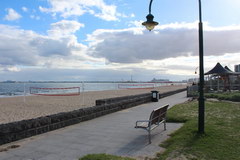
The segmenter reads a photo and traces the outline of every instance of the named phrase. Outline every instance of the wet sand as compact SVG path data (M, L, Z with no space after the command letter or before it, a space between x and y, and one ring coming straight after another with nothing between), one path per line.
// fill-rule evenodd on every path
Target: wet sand
M10 97L0 98L0 124L12 122L16 121L29 119L54 114L62 112L72 111L80 108L87 107L95 106L95 100L100 99L118 97L130 95L134 95L144 93L150 93L152 89L126 89L124 90L116 90L100 91L84 92L77 96L27 96L24 98L23 96L19 97ZM173 86L162 86L154 89L162 93L179 89L187 87L184 85L175 85Z

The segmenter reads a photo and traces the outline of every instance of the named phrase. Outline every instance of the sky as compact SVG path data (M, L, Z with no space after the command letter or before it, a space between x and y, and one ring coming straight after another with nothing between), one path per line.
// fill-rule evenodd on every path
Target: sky
M129 80L140 81L149 81L154 78L158 79L185 80L198 77L195 71L198 71L199 62L198 51L198 0L154 0L152 4L152 13L159 24L151 33L140 24L145 21L148 13L148 7L150 0L0 0L0 81L12 80L19 81L85 81L89 80L96 81L125 81ZM202 16L204 32L204 68L205 73L215 66L217 62L234 70L234 65L240 64L240 0L202 0Z

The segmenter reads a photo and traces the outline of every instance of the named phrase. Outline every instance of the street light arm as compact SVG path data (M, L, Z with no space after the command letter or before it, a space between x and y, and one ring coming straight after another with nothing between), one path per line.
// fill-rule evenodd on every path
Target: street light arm
M153 28L154 29L155 26L158 25L158 22L156 22L152 19L154 19L154 17L151 13L151 11L152 1L154 0L150 0L149 7L149 14L146 16L147 20L148 21L143 22L142 25L144 25L150 32Z
M149 9L149 14L151 14L151 10L152 2L154 0L150 0Z
M199 0L199 21L202 22L202 14L201 11L202 13L201 0ZM153 0L150 0L149 7L149 14L151 14L151 8Z

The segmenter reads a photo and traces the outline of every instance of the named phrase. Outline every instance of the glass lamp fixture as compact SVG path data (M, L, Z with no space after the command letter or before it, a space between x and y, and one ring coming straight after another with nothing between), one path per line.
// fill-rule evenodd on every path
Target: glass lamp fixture
M144 22L141 24L147 28L145 29L148 29L150 31L154 29L154 27L158 25L158 22L153 21L154 17L153 15L149 13L146 17L147 19L148 20Z

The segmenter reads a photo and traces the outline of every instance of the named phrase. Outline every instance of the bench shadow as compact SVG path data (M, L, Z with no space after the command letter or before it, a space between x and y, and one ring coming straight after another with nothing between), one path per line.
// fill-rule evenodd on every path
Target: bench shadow
M123 145L115 151L115 154L120 155L129 155L127 156L133 155L138 152L144 150L144 148L153 146L154 147L158 147L161 142L157 137L158 137L164 133L165 132L167 131L163 130L155 130L151 135L152 142L153 143L149 144L148 134L147 132L143 132L142 134L137 136L133 139L124 145ZM158 141L160 142L155 142Z

